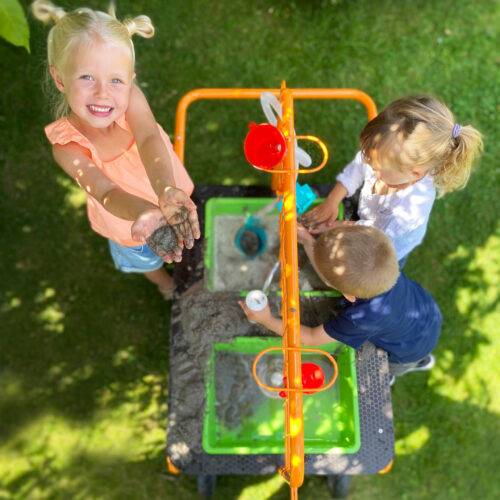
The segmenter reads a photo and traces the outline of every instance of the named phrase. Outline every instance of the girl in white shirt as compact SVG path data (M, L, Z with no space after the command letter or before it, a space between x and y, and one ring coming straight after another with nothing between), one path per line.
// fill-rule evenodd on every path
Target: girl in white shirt
M337 177L337 182L325 201L303 216L300 222L306 226L311 233L319 233L339 224L352 224L372 226L382 230L392 241L402 268L409 253L423 240L437 189L440 196L450 191L465 187L471 172L472 165L482 148L481 134L470 125L462 126L456 124L452 112L442 103L429 95L418 95L395 100L365 126L360 136L361 150ZM339 203L346 197L352 196L361 187L358 210L359 221L337 221Z

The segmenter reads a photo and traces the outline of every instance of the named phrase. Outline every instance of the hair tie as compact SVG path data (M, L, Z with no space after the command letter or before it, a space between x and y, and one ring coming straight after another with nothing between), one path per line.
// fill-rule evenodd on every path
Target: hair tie
M458 137L460 134L461 129L461 125L457 124L455 124L453 130L452 136L454 139Z

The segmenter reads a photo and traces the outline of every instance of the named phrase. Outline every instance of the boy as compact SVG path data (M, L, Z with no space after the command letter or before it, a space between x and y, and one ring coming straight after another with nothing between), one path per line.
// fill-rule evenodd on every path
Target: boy
M396 254L390 239L378 229L367 226L339 225L321 235L317 240L302 226L298 226L298 239L303 246L316 272L327 285L341 292L344 297L340 299L341 312L324 324L314 327L301 326L300 334L302 343L306 345L320 345L337 340L357 349L367 340L388 352L392 386L395 378L411 371L431 369L434 365L434 357L430 354L437 343L442 323L442 315L431 295L415 282L400 273ZM244 303L239 302L248 319L261 324L279 335L283 335L282 319L271 316L269 306L258 312L249 310Z

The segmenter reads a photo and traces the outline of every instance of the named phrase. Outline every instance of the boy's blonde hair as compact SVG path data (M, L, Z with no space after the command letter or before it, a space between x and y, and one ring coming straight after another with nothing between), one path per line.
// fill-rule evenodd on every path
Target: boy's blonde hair
M48 0L37 0L31 4L31 10L36 18L47 24L53 23L54 25L49 32L47 45L48 65L55 67L58 71L63 72L72 49L79 44L92 44L100 41L123 47L130 51L130 55L133 69L135 61L134 47L131 38L134 34L147 38L154 36L154 28L149 17L144 15L140 15L134 18L128 18L121 22L116 19L114 4L109 5L109 13L98 11L83 7L68 13ZM65 94L58 92L54 104L56 119L68 114L69 110ZM48 80L52 80L48 72Z
M320 235L314 246L314 259L316 267L332 287L345 294L352 295L359 298L369 298L374 297L391 289L397 281L399 274L399 266L395 250L391 241L382 231L372 227L357 225L336 227Z
M415 95L396 100L390 104L376 117L367 124L360 135L361 149L364 160L374 166L380 161L400 171L410 170L415 167L423 167L425 173L430 172L439 191L440 196L453 190L465 187L469 178L474 161L482 149L482 135L470 125L456 127L456 123L452 113L442 102L429 95Z

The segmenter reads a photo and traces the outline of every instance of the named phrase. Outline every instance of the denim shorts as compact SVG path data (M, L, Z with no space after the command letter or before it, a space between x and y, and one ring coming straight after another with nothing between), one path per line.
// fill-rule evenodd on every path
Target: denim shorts
M110 251L112 257L116 268L125 273L142 273L154 271L159 269L163 266L164 262L160 257L155 254L147 244L129 247L121 245L113 241L108 239Z

